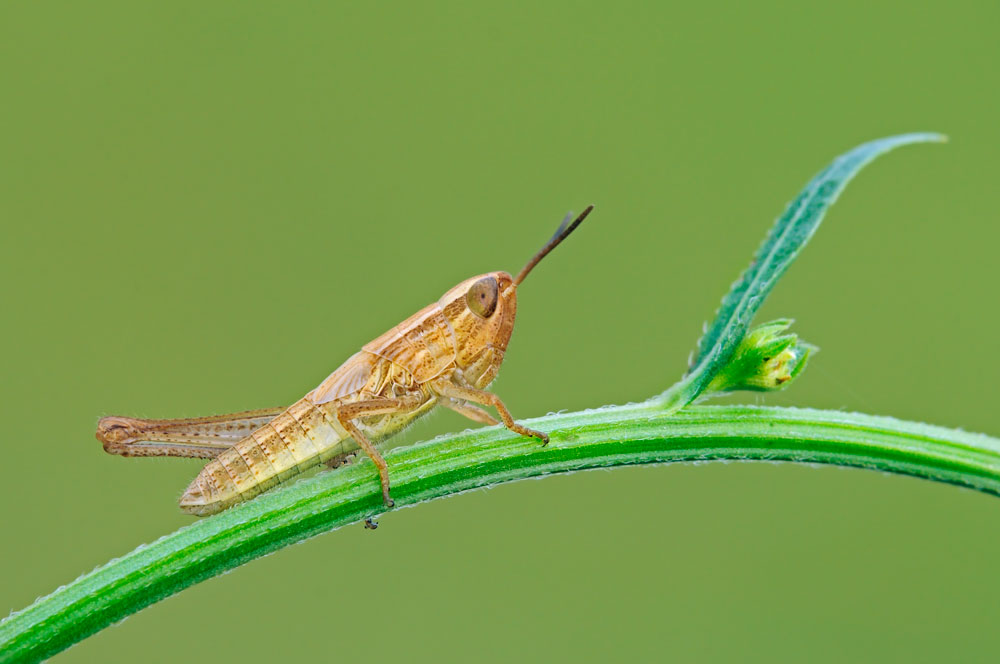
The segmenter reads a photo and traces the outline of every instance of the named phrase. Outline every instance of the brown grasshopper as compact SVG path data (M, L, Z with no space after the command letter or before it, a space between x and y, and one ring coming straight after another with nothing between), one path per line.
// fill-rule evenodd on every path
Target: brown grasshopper
M473 404L493 406L509 430L548 443L548 435L517 424L500 398L484 389L493 381L502 362L515 322L517 288L533 268L585 220L594 206L590 206L571 222L569 214L553 236L514 278L500 270L466 279L429 305L369 343L329 375L320 385L289 407L187 419L152 420L110 416L100 419L96 435L107 452L124 456L172 456L210 459L179 500L182 511L199 516L211 515L253 497L323 462L332 468L346 463L360 447L373 461L378 470L385 505L393 506L387 465L373 443L382 441L437 405L445 406L475 421L491 425L499 424L490 414Z

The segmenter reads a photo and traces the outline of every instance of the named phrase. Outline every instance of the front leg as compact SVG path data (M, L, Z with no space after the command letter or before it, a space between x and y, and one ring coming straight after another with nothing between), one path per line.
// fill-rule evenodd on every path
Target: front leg
M459 386L447 380L440 380L432 384L433 389L443 396L475 403L486 406L493 406L497 411L506 427L512 431L521 435L538 438L546 445L549 441L549 436L545 433L522 426L516 422L500 398L492 392Z
M474 421L493 426L500 423L485 411L464 401L451 398L446 398L439 401L441 405L450 409Z
M338 407L337 412L338 421L351 435L361 448L372 460L378 469L380 478L384 502L387 507L393 507L394 503L389 492L389 482L387 465L384 459L374 446L352 421L359 417L383 414L399 413L415 410L423 404L424 400L419 395L412 395L398 398L377 398L369 400L343 404Z

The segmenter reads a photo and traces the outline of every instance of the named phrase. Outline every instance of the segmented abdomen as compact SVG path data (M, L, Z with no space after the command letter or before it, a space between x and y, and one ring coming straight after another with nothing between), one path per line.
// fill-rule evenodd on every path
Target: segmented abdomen
M203 516L221 511L236 503L251 499L291 476L299 474L327 460L343 455L357 449L357 445L337 421L335 402L318 406L303 398L207 464L181 497L180 506L185 512Z

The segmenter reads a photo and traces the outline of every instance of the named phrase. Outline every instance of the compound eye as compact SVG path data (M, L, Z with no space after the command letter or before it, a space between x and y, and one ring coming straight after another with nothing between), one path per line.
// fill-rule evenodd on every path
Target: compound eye
M498 284L495 278L491 277L486 277L476 282L469 288L466 298L468 307L473 313L482 318L489 318L494 312L497 306L498 294Z

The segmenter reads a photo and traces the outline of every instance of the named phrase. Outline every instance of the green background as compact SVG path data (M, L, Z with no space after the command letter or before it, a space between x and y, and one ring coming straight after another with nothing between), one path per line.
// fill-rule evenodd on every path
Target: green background
M534 274L520 293L519 323L495 389L517 417L644 399L678 378L700 329L788 199L832 157L869 138L921 129L948 133L950 144L908 147L878 161L853 183L766 305L759 320L787 316L822 351L789 392L739 401L866 411L998 434L996 289L999 6L994 2L867 2L813 3L411 3L4 3L0 8L0 238L2 475L0 486L0 614L19 608L96 565L190 522L174 503L200 464L182 459L129 460L104 455L92 432L100 415L188 416L286 404L302 396L358 347L472 273L520 267L569 209L599 206L585 226ZM994 661L1000 644L1000 500L966 490L866 471L765 464L712 464L592 472L504 486L384 516L376 534L356 526L295 546L183 592L57 656L60 662L146 661L597 661L615 658L715 661ZM469 425L446 411L406 432L410 442Z

